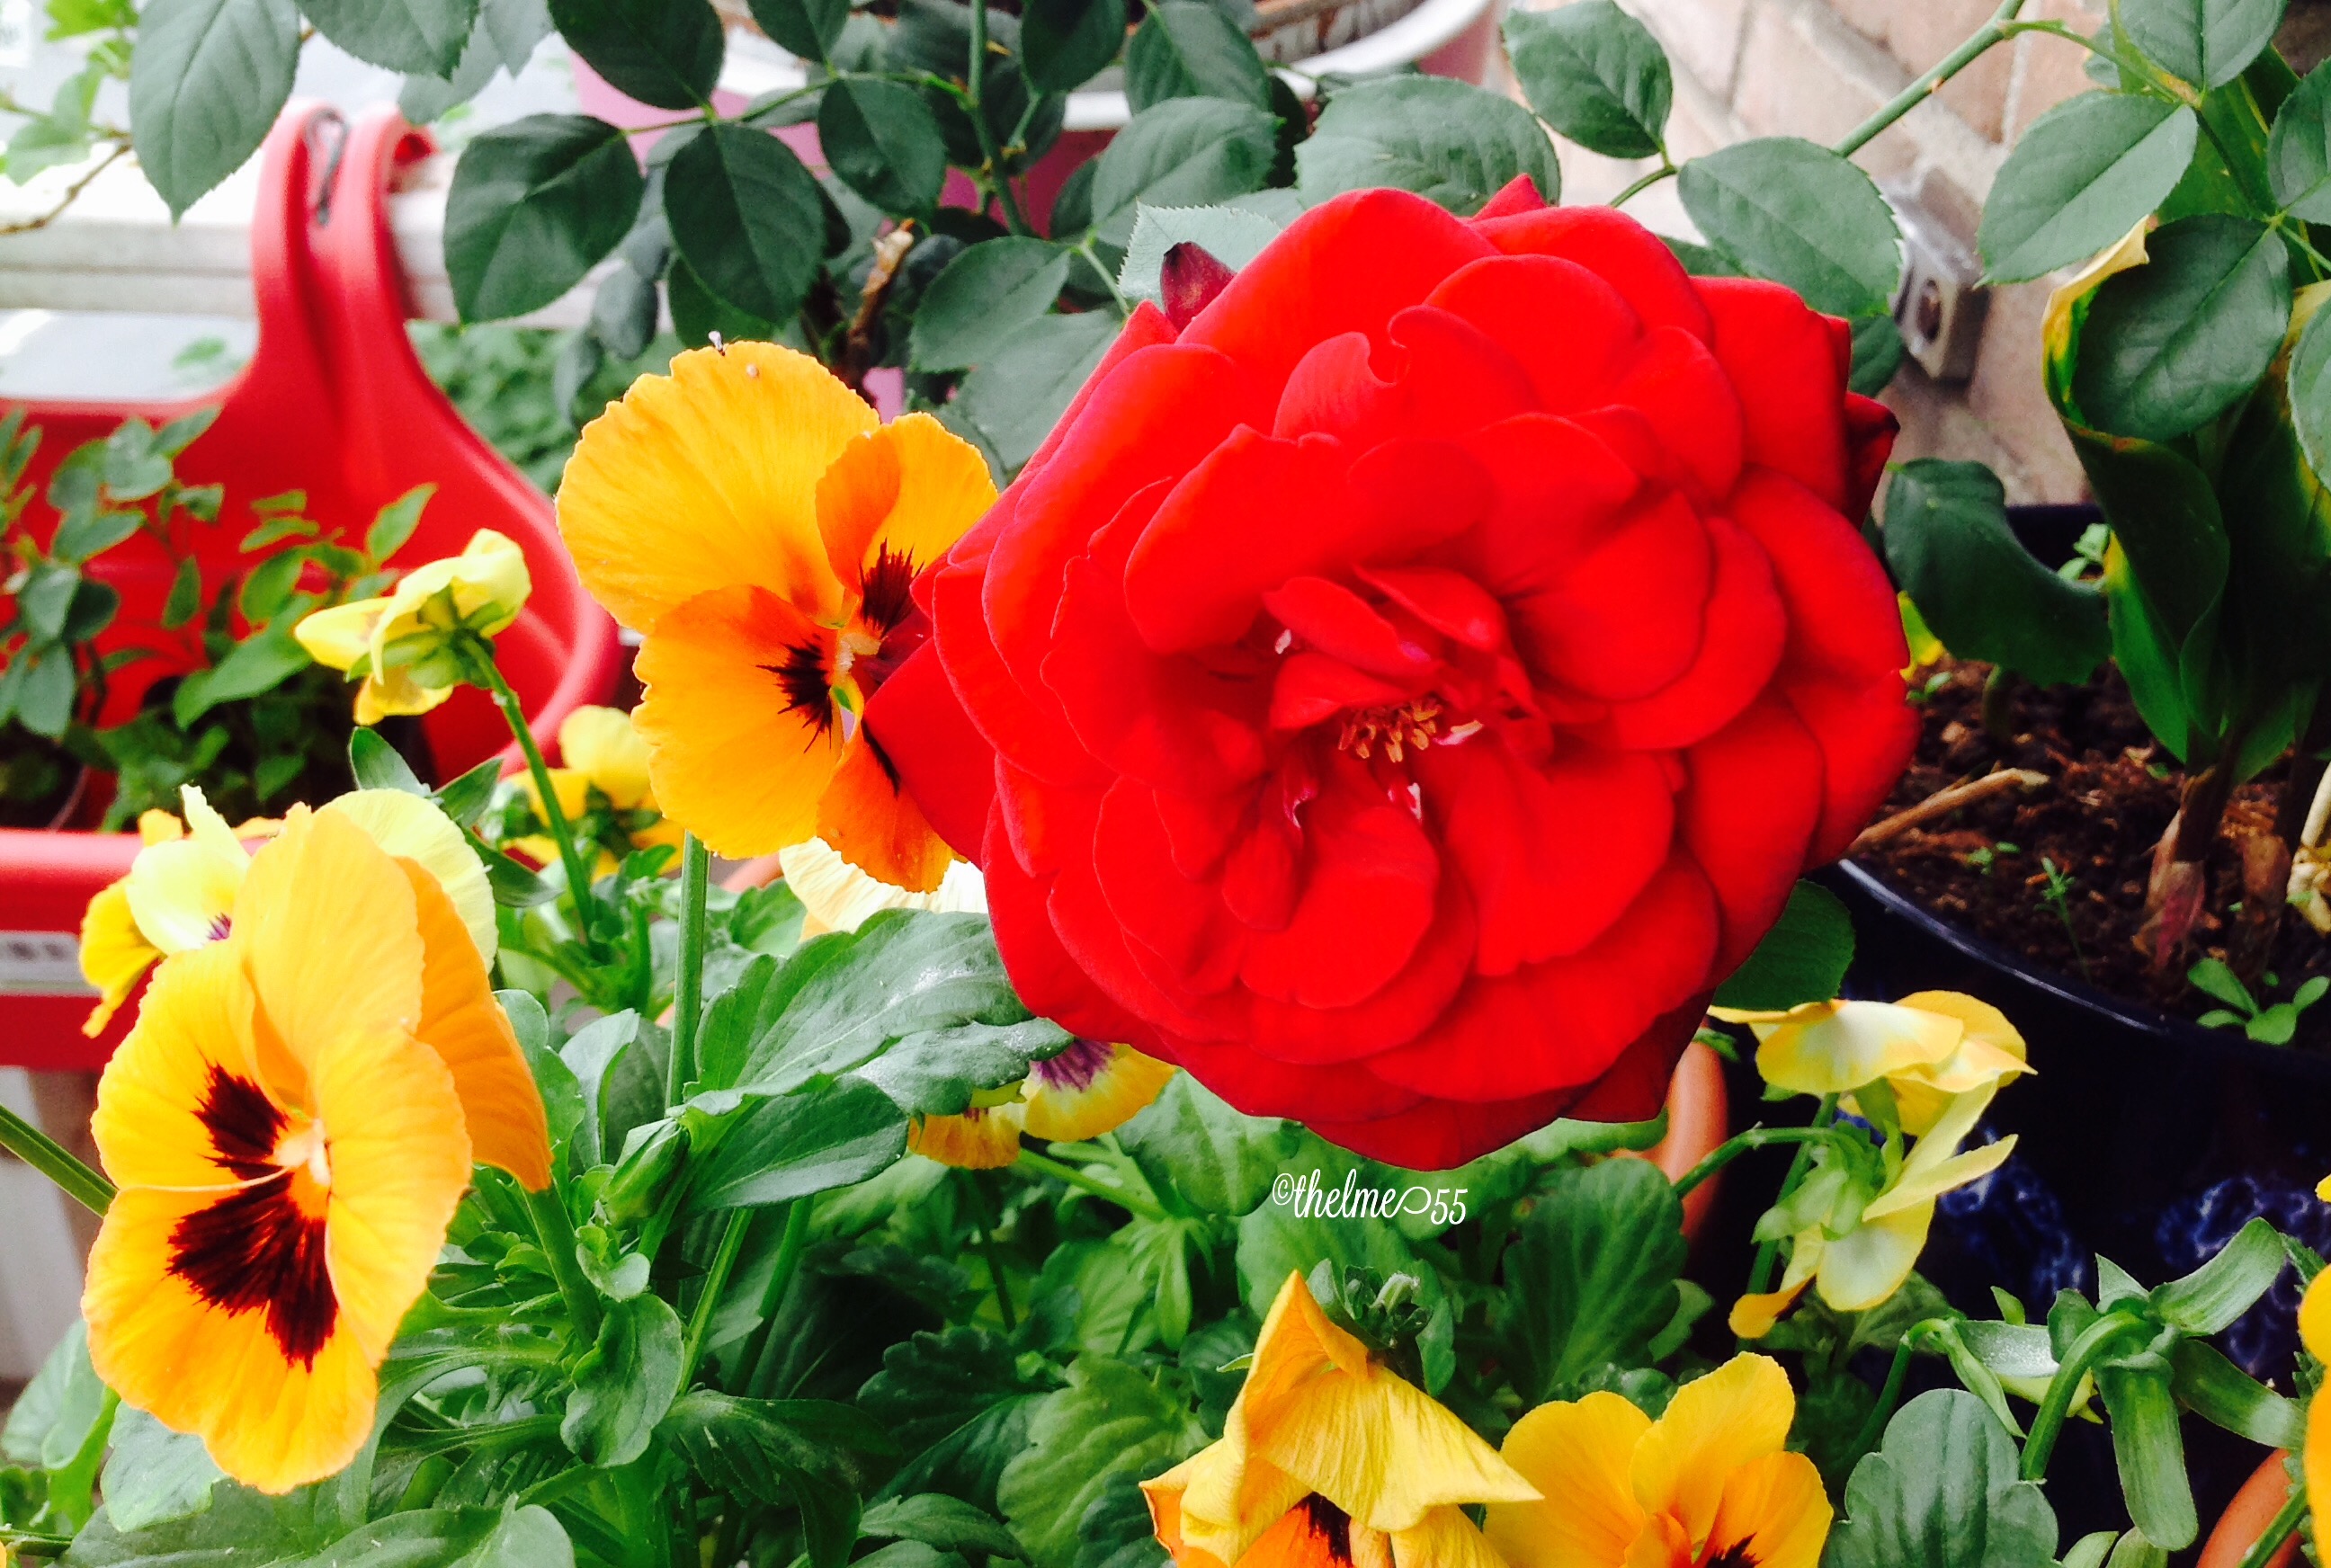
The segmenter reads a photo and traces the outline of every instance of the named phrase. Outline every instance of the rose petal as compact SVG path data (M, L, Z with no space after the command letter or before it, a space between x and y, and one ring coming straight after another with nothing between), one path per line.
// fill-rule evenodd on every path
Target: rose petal
M1741 398L1746 461L1790 474L1834 508L1847 502L1843 400L1847 390L1825 318L1810 309L1798 296L1781 285L1756 280L1703 278L1695 281L1715 323L1714 351L1735 386L1751 390Z

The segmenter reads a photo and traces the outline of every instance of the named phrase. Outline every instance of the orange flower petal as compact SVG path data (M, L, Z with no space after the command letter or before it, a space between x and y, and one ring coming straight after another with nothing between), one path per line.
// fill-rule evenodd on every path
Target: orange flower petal
M959 1116L928 1116L918 1118L910 1126L908 1140L909 1151L950 1166L966 1169L993 1169L1009 1165L1018 1158L1021 1149L1022 1107L1014 1102L990 1107L973 1108Z
M108 1062L99 1086L91 1128L107 1174L123 1187L146 1186L213 1190L233 1187L243 1178L222 1163L214 1130L203 1118L204 1108L216 1101L223 1079L251 1086L252 1094L262 1098L252 1031L255 1000L238 955L226 944L216 944L170 958L157 970L135 1027Z
M1485 1527L1489 1542L1509 1562L1536 1568L1616 1568L1643 1529L1646 1516L1630 1485L1630 1467L1635 1449L1653 1423L1641 1411L1619 1394L1597 1391L1575 1402L1546 1403L1525 1414L1508 1433L1500 1451L1509 1463L1543 1493L1542 1500L1493 1504L1488 1508Z
M928 413L912 413L850 443L817 484L817 518L832 570L849 590L864 596L866 621L883 631L897 624L908 610L905 589L918 572L936 561L993 506L996 492L985 461L976 451Z
M917 803L899 788L896 779L861 727L842 751L839 764L818 804L815 832L848 861L879 880L915 895L937 890L954 860L952 850L933 832Z

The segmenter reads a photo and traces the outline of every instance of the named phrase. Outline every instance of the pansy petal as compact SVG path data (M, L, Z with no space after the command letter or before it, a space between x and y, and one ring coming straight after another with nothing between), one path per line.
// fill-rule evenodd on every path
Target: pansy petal
M558 732L560 760L589 785L597 788L617 810L638 810L650 793L648 746L637 732L631 715L623 709L585 704L576 708L561 724Z
M1463 1511L1452 1506L1431 1509L1416 1527L1391 1533L1391 1555L1395 1568L1509 1568L1507 1563Z
M1755 1025L1761 1039L1756 1056L1757 1070L1769 1085L1793 1092L1818 1095L1848 1093L1910 1066L1940 1060L1957 1046L1964 1027L1955 1019L1896 1004L1855 1001L1839 1001L1800 1006L1778 1022Z
M1930 1199L1872 1219L1866 1212L1862 1222L1844 1237L1824 1245L1816 1286L1823 1302L1837 1311L1864 1311L1889 1300L1907 1279L1926 1243L1934 1213L1934 1200Z
M1733 1472L1725 1483L1714 1527L1708 1540L1708 1560L1752 1563L1759 1568L1817 1568L1833 1513L1815 1464L1803 1454L1786 1452L1768 1455Z
M1542 1500L1491 1504L1484 1525L1490 1543L1510 1563L1536 1568L1610 1568L1623 1562L1629 1546L1641 1532L1646 1517L1631 1487L1630 1467L1637 1445L1653 1423L1639 1408L1618 1393L1597 1391L1576 1402L1542 1404L1523 1416L1507 1434L1501 1451L1509 1464L1542 1493Z
M1636 1498L1649 1512L1674 1516L1693 1543L1706 1542L1716 1520L1725 1478L1740 1467L1783 1449L1794 1411L1794 1398L1786 1374L1776 1362L1759 1354L1741 1354L1709 1374L1684 1384L1634 1451L1630 1478Z
M986 914L987 910L984 881L978 869L966 861L953 861L937 889L917 894L877 879L849 862L821 838L779 851L778 862L785 881L806 910L804 936L830 930L854 931L875 913L886 908L907 908Z
M1108 1046L1079 1039L1057 1057L1032 1063L1023 1098L1027 1134L1048 1141L1080 1141L1114 1131L1154 1101L1177 1069L1120 1043Z
M495 908L490 879L461 830L431 801L399 789L363 789L338 797L318 809L318 816L338 816L353 822L389 856L418 864L452 904L480 959L490 964L498 949Z
M845 585L866 594L865 617L887 628L903 619L909 607L905 589L918 573L932 565L994 504L996 493L984 457L927 413L916 412L851 442L821 479L816 489L817 518L831 568Z
M1738 1339L1759 1340L1768 1334L1806 1288L1810 1279L1800 1279L1774 1292L1744 1295L1736 1300L1727 1317L1727 1327Z
M960 1169L994 1169L1012 1164L1020 1155L1023 1108L1014 1102L988 1107L975 1107L961 1115L933 1115L918 1117L909 1128L908 1152Z
M2310 1354L2320 1360L2331 1361L2331 1271L2326 1271L2309 1283L2302 1298L2298 1316L2298 1328L2302 1342Z
M861 727L842 747L838 762L817 805L815 833L847 861L875 879L916 895L937 891L956 857L947 842L931 828L915 800L902 790L891 767Z
M91 1039L100 1034L147 971L163 955L146 939L130 908L126 878L108 885L91 898L84 912L79 943L79 963L84 980L100 993L100 999L83 1025L83 1033Z
M253 995L239 956L230 946L215 945L166 960L156 973L136 1025L109 1060L99 1084L91 1129L107 1175L122 1187L227 1188L247 1177L225 1163L231 1158L263 1159L271 1150L271 1130L258 1135L266 1146L254 1146L250 1127L272 1128L267 1092L260 1082L252 1040Z

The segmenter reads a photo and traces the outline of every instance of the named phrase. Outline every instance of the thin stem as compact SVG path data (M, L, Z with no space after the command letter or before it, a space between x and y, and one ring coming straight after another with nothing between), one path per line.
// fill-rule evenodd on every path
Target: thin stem
M69 186L51 207L33 217L0 225L0 236L17 234L44 228L62 215L94 181L115 163L131 151L130 145L125 140L114 146L102 159Z
M680 1104L687 1084L695 1077L694 1051L701 1008L702 973L706 941L706 909L710 856L704 843L691 832L685 834L681 883L682 910L676 994L666 1090L667 1107Z
M2022 7L2025 0L2004 0L1992 18L1953 52L1923 73L1833 148L1841 156L1851 156L1915 108L1968 64L2007 36L2007 28Z
M753 1355L738 1364L748 1368L747 1390L757 1397L766 1397L766 1379L774 1375L776 1342L775 1328L777 1313L806 1245L813 1207L810 1198L800 1198L791 1203L772 1275L760 1304L760 1342Z
M1834 1135L1825 1126L1768 1128L1752 1127L1725 1142L1673 1183L1679 1199L1687 1194L1742 1154L1755 1148L1788 1145L1808 1145L1830 1141Z
M1131 307L1119 287L1117 279L1096 253L1094 239L1089 235L1075 247L1076 252L1083 257L1108 290L1120 315L1130 315Z
M704 1339L749 1230L754 1212L744 1207L731 1210L710 1269L703 1283L703 1288L687 1326L680 1385L684 1390L688 1387L701 1354Z
M116 1191L111 1182L5 1106L0 1106L0 1145L53 1182L64 1193L100 1217L105 1213Z
M1138 1216L1162 1221L1168 1217L1163 1208L1152 1201L1099 1180L1073 1167L1023 1148L1018 1157L1017 1164L1099 1196Z
M1649 172L1636 179L1613 197L1608 204L1613 208L1619 207L1644 190L1679 173L1676 166L1663 153L1660 167Z
M1777 1242L1769 1240L1760 1244L1755 1255L1747 1288L1747 1294L1761 1295L1769 1291L1772 1272L1777 1259ZM1811 1162L1813 1145L1808 1143L1800 1145L1776 1196L1775 1202L1784 1202L1796 1189ZM1812 1126L1817 1129L1825 1129L1836 1119L1839 1096L1831 1095L1822 1097Z
M538 794L546 822L557 846L576 908L580 936L585 946L596 951L597 940L593 930L596 908L590 876L555 789L547 763L526 719L521 701L500 671L490 645L481 638L476 641L475 656L471 661L482 683L493 697L519 746Z
M1849 1454L1858 1456L1874 1449L1905 1385L1909 1364L1928 1325L1922 1323L1904 1333L1898 1343L1885 1383L1871 1412L1858 1433Z
M573 1322L578 1340L587 1341L595 1338L601 1318L596 1292L582 1272L576 1254L577 1240L562 1197L555 1184L527 1194L527 1203L538 1239Z
M2239 1568L2263 1568L2296 1533L2307 1513L2307 1493L2303 1487L2293 1485L2281 1507L2241 1559Z
M970 54L966 81L969 114L991 181L1002 204L1006 224L1012 233L1025 235L1031 232L1003 168L1003 160L985 117L984 89L988 35L986 0L970 0Z
M1007 1335L1016 1330L1017 1316L1008 1290L1001 1251L996 1236L999 1221L997 1209L981 1185L981 1172L966 1170L964 1174L979 1221L980 1246L989 1269L1002 1326Z
M2050 1382L2034 1415L2022 1455L2020 1473L2024 1480L2044 1480L2055 1442L2068 1416L2074 1393L2081 1381L2112 1347L2112 1343L2127 1330L2142 1326L2142 1321L2130 1312L2116 1311L2100 1317L2076 1339Z

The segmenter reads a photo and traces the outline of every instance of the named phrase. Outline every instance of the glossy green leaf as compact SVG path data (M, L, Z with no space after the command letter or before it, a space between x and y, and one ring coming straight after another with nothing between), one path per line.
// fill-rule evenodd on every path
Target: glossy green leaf
M820 1401L772 1401L738 1398L699 1389L674 1402L659 1434L713 1487L769 1504L789 1501L800 1510L809 1561L816 1568L840 1568L859 1534L859 1489L864 1479L852 1454L892 1452L890 1441L865 1415L851 1407Z
M1396 1224L1321 1212L1326 1205L1316 1201L1305 1212L1291 1200L1281 1202L1265 1202L1239 1221L1236 1255L1242 1299L1259 1322L1290 1276L1308 1278L1320 1263L1374 1270L1380 1278L1404 1271L1432 1282L1431 1271ZM1282 1167L1299 1181L1316 1172L1320 1195L1394 1189L1393 1202L1399 1202L1400 1174L1350 1155L1306 1132Z
M2186 219L2155 232L2148 244L2150 262L2115 274L2095 292L2081 334L2071 388L2080 409L2095 427L2117 434L2163 442L2184 433L2222 412L2254 387L2282 343L2289 316L2288 252L2278 234L2255 222L2214 214Z
M626 1010L600 1018L581 1029L559 1049L562 1060L575 1077L586 1113L575 1135L576 1170L614 1162L633 1128L658 1120L663 1113L663 1080L668 1060L659 1031L641 1020L636 1012Z
M1297 189L1308 201L1318 202L1347 190L1389 185L1424 195L1460 215L1469 215L1517 176L1527 176L1546 202L1559 200L1560 175L1554 147L1531 113L1511 100L1467 82L1420 75L1366 81L1335 93L1297 153Z
M2331 65L2319 65L2302 81L2274 119L2268 151L2268 173L2275 200L2295 216L2315 223L2331 222Z
M2115 243L2170 195L2193 157L2200 126L2193 109L2134 93L2096 92L2079 95L2048 110L2025 131L1994 181L1981 223L1978 244L1990 277L1994 282L2022 282L2088 258Z
M418 525L425 507L437 488L434 483L425 483L414 488L380 509L366 535L365 549L375 560L385 562L408 542Z
M1874 397L1882 393L1898 370L1906 353L1898 324L1890 314L1865 315L1851 321L1851 353L1848 379L1849 389L1861 395Z
M1920 458L1901 465L1888 489L1883 537L1887 563L1933 632L1958 657L1999 664L2043 684L2079 682L2107 655L2110 641L2102 596L2093 586L2066 581L2023 547L2007 523L2003 485L1984 464Z
M967 1023L909 1033L888 1044L880 1055L855 1070L854 1076L880 1087L904 1112L916 1116L964 1114L978 1092L1003 1088L1025 1077L1032 1062L1054 1057L1070 1043L1071 1036L1049 1020L1032 1019L1012 1024Z
M2288 394L2293 424L2307 463L2317 476L2331 474L2331 311L2317 309L2307 320L2293 347L2287 375Z
M722 123L698 133L670 164L664 200L674 242L696 278L717 298L766 322L791 319L817 276L824 250L825 208L815 182L793 151L774 135Z
M1649 29L1610 0L1584 0L1556 9L1511 12L1505 22L1505 38L1513 70L1530 105L1556 132L1603 156L1630 159L1659 156L1664 145L1664 128L1673 99L1672 73L1665 52Z
M1147 1478L1204 1446L1207 1435L1192 1416L1133 1364L1109 1356L1086 1355L1070 1367L1067 1384L1039 1404L1030 1425L1030 1447L1006 1467L999 1486L999 1501L1038 1568L1071 1568L1080 1520L1116 1475Z
M161 623L166 630L175 630L186 624L201 609L202 582L200 562L190 556L179 563L161 613Z
M477 18L480 0L302 0L301 10L328 41L359 59L393 71L442 75L452 71L459 62Z
M2298 1402L2264 1386L2234 1365L2222 1352L2198 1339L2182 1340L2170 1354L2173 1371L2172 1392L2182 1405L2218 1426L2268 1447L2296 1450L2305 1440L2304 1410Z
M768 36L788 51L806 60L823 61L840 37L851 14L848 0L748 0L754 20Z
M1029 324L1014 343L966 377L949 411L954 417L971 426L1000 463L1005 479L1017 472L1046 438L1116 337L1121 326L1111 313L1096 310L1070 316L1046 316ZM1158 113L1186 104L1216 104L1219 100L1181 100L1150 112Z
M2108 1358L2096 1368L2097 1383L2107 1415L2117 1468L2131 1520L2148 1540L2174 1552L2192 1544L2198 1534L2198 1521L2185 1465L2177 1403L2172 1392L2170 1369L2147 1354L2131 1358Z
M659 1297L645 1294L608 1306L594 1346L576 1364L559 1432L569 1449L584 1463L610 1468L627 1464L645 1452L656 1429L679 1395L682 1369L682 1326L671 1307Z
M286 616L235 646L214 666L194 673L182 681L173 698L173 716L180 727L189 729L202 715L221 704L244 699L275 689L289 678L312 666L313 660L293 634L291 618Z
M2286 0L2121 0L2115 12L2120 28L2145 56L2184 81L2206 90L2233 81L2271 41L2282 17Z
M1748 273L1787 284L1817 310L1851 318L1887 312L1901 270L1901 242L1890 211L1865 172L1828 149L1794 138L1768 138L1733 145L1683 165L1677 194L1708 243Z
M711 293L682 256L674 255L666 278L666 292L675 334L684 347L699 347L709 345L717 333L719 341L772 340L777 334L776 325L732 306Z
M139 17L130 78L130 122L139 166L176 217L242 165L261 145L290 95L299 54L300 17L291 0L147 0Z
M1021 16L1021 50L1023 67L1030 82L1042 92L1064 93L1080 86L1115 60L1126 43L1127 0L1024 0Z
M1836 997L1854 951L1852 925L1841 903L1824 889L1802 879L1793 888L1780 918L1735 973L1716 991L1716 1005L1749 1011L1775 1011Z
M1504 1360L1527 1405L1573 1395L1581 1381L1603 1368L1644 1365L1651 1341L1676 1314L1677 1286L1686 1258L1681 1206L1668 1178L1646 1161L1622 1159L1560 1171L1532 1205L1505 1260L1507 1287L1494 1310Z
M106 1516L114 1529L128 1533L199 1514L210 1507L213 1490L224 1478L197 1435L176 1433L144 1411L124 1409L118 1413L111 1434L112 1449L102 1471Z
M1139 213L1119 274L1118 289L1129 299L1161 299L1164 257L1176 243L1195 243L1233 271L1242 268L1283 231L1281 224L1261 213L1228 205L1191 208L1144 206Z
M690 109L708 104L722 62L725 40L719 17L708 0L550 0L551 14L567 45L619 91L643 103L662 109Z
M395 790L418 796L428 793L403 755L373 728L359 727L349 733L348 757L352 776L358 788Z
M145 521L144 514L136 510L79 511L66 516L51 539L51 551L62 560L83 562L111 548L135 535Z
M859 1524L861 1535L872 1538L914 1540L944 1550L966 1550L1013 1558L1023 1557L1026 1550L1001 1522L967 1502L947 1495L928 1493L909 1497L894 1497L867 1507Z
M885 212L911 215L927 211L937 202L947 172L947 159L938 124L923 98L909 87L874 79L846 77L836 80L823 94L818 119L820 143L836 176Z
M2162 1321L2187 1335L2206 1338L2226 1329L2271 1288L2286 1265L2279 1235L2272 1225L2263 1218L2253 1218L2210 1259L2188 1274L2153 1289L2151 1304Z
M1121 246L1130 236L1137 204L1183 206L1207 204L1261 188L1276 150L1274 118L1250 105L1203 97L1169 100L1136 116L1096 160L1090 203L1094 232L1102 240Z
M645 186L629 144L616 127L580 115L537 115L483 132L466 147L456 167L446 210L445 255L457 304L465 321L487 320L521 314L553 301L581 280L629 231Z
M1125 76L1127 96L1135 113L1177 97L1212 97L1243 103L1266 111L1270 107L1268 75L1251 41L1220 8L1204 0L1164 0L1149 8L1148 14L1126 48Z
M2018 1450L2006 1430L1978 1397L1960 1390L1936 1390L1908 1402L1889 1423L1880 1449L1858 1462L1846 1487L1844 1505L1823 1557L1824 1568L2029 1568L2055 1560L2057 1521L2039 1485L2018 1479Z
M1029 326L1050 310L1067 281L1072 253L1047 241L1013 235L972 245L957 253L925 290L918 305L910 338L913 365L923 370L961 369L982 364L1012 347Z
M1302 1130L1295 1124L1275 1118L1251 1117L1239 1112L1185 1072L1172 1078L1153 1103L1117 1131L1117 1136L1153 1182L1170 1188L1204 1212L1236 1218L1254 1211L1270 1194L1273 1181L1299 1146Z
M696 1212L763 1205L803 1197L866 1179L890 1165L905 1152L908 1116L884 1090L861 1078L848 1077L827 1088L755 1101L734 1114L714 1149L696 1166L689 1202Z

